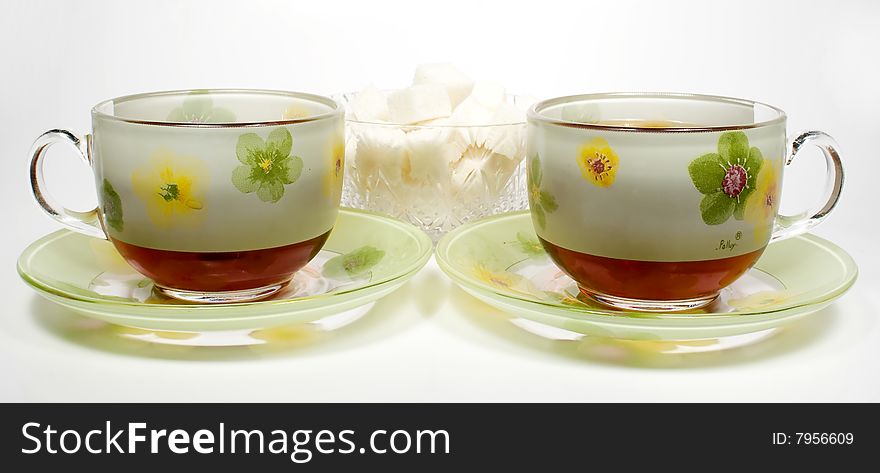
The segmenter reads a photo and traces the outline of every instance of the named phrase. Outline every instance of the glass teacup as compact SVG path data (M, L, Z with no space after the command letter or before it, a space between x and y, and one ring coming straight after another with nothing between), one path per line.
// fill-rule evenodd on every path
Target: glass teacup
M154 281L159 291L171 297L198 302L241 302L267 297L283 287L322 247L335 223L341 191L344 154L344 123L342 107L330 98L294 92L247 90L202 90L148 93L117 98L100 103L92 109L92 134L79 138L66 130L52 130L38 137L32 150L31 183L36 200L49 215L78 232L110 240L130 265ZM42 168L47 147L58 142L73 144L93 169L99 204L93 211L83 213L65 209L46 192Z
M577 282L584 295L616 308L650 311L688 310L710 303L724 289L752 267L770 241L802 233L823 219L838 201L843 181L843 171L835 142L823 132L811 131L798 136L787 148L785 114L778 108L748 100L687 94L615 93L554 98L534 105L528 116L528 172L530 207L537 234L554 262ZM828 180L821 208L795 216L777 215L784 168L807 142L820 148L827 162Z

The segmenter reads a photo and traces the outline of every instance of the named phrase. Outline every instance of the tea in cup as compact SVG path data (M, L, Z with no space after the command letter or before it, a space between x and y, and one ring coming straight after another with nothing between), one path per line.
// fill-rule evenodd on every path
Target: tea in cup
M343 110L336 102L326 97L292 92L248 90L199 90L150 93L123 97L102 102L92 109L92 134L79 138L65 130L52 130L38 137L32 150L31 183L35 199L48 214L74 230L99 238L109 239L129 265L151 279L161 293L174 298L198 302L242 302L268 297L288 283L294 273L308 263L323 246L336 220L341 191L344 154ZM99 206L90 212L75 212L64 208L46 192L42 169L48 147L58 142L73 144L92 168Z
M800 234L821 221L836 204L842 187L843 171L835 142L825 133L813 131L798 136L787 150L785 113L775 107L747 100L687 94L615 93L563 97L537 103L528 114L528 184L531 214L538 238L554 262L576 281L584 295L615 308L648 311L671 311L692 309L711 303L721 291L754 265L770 241ZM777 215L784 168L808 142L820 148L826 158L829 177L825 201L820 209L797 216Z

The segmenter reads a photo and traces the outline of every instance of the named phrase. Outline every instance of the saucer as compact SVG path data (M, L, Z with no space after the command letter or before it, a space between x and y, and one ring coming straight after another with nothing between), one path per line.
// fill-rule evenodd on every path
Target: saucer
M265 338L258 334L241 343L229 341L261 330L309 323L320 324L326 329L333 329L351 322L365 313L368 305L398 288L425 265L432 253L432 242L426 234L408 223L366 211L341 209L334 229L322 250L307 266L296 273L290 284L269 299L253 302L203 305L167 298L154 290L152 281L132 269L121 257L110 242L64 230L47 235L27 247L18 260L18 272L25 282L47 299L85 316L113 324L138 329L130 332L145 340L182 344L227 345L265 342Z
M440 268L464 290L486 303L514 316L513 321L522 328L553 338L579 337L584 335L633 340L712 340L762 332L777 328L822 309L849 289L857 277L857 265L845 251L828 241L813 235L802 235L770 244L754 267L720 294L718 299L705 308L682 312L658 314L612 309L582 297L574 281L555 266L538 241L528 212L517 212L484 219L461 226L439 241L435 256Z

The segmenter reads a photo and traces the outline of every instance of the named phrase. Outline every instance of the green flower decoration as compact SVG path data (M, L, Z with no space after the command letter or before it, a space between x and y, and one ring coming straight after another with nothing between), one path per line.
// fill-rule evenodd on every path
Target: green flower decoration
M104 179L101 189L102 195L102 209L107 225L118 232L122 232L124 227L123 218L123 210L121 200L119 195L108 180Z
M364 246L345 254L336 256L327 261L324 266L322 271L323 275L331 278L348 277L353 277L361 275L370 270L380 262L385 257L385 251L376 248L371 246Z
M228 123L236 121L235 115L229 110L225 108L213 106L213 100L208 91L194 91L189 93L183 101L182 106L174 108L167 117L168 121L188 123Z
M244 193L255 193L261 201L274 203L280 200L285 191L285 185L294 183L301 175L304 161L299 157L290 155L293 141L290 132L285 128L277 128L271 132L265 142L256 133L246 133L239 137L236 148L236 154L242 165L237 166L232 172L232 182L238 190Z
M548 192L541 189L542 178L543 178L539 154L536 154L529 163L530 167L528 175L528 193L531 210L541 228L545 228L546 224L546 213L552 213L557 210L558 206L555 197Z
M747 199L756 187L756 179L763 162L762 152L756 147L749 147L748 137L742 132L724 132L719 138L716 153L705 154L692 161L687 168L696 190L705 195L700 204L700 211L704 222L709 225L718 225L724 223L732 216L739 221L743 219Z
M517 240L513 242L516 246L518 250L532 258L541 256L545 254L545 250L537 238L533 238L522 232L518 232L516 236Z

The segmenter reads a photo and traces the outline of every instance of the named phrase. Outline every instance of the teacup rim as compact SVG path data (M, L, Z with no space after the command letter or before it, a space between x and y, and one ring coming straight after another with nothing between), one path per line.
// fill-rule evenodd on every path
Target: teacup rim
M280 126L320 121L343 115L344 110L341 104L331 97L303 92L274 89L224 88L205 88L203 89L181 89L146 92L125 95L103 100L92 107L91 111L92 117L111 121L142 125L187 128L235 128ZM298 98L324 104L332 109L329 111L308 116L295 118L239 122L193 123L162 120L145 120L122 117L99 110L104 106L114 103L160 96L184 96L195 92L233 94L275 95Z
M787 115L781 108L759 101L719 95L676 92L606 92L568 95L538 101L527 110L527 121L532 122L541 122L547 124L573 128L625 132L656 133L698 133L732 131L760 128L786 122ZM734 125L686 127L650 127L628 126L578 122L571 120L552 118L546 116L541 112L548 107L569 102L617 97L691 99L706 100L734 104L765 107L776 113L775 117L764 121Z

